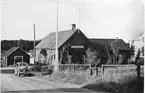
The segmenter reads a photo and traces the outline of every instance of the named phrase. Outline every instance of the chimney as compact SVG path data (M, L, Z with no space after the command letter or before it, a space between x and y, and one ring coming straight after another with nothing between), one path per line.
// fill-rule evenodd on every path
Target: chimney
M72 30L76 30L76 24L72 24Z

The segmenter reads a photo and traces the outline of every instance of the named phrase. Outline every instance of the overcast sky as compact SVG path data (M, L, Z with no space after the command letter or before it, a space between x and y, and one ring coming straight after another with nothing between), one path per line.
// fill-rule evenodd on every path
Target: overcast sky
M121 38L127 42L128 40L133 39L137 39L138 37L144 29L144 11L143 0L59 0L59 21L59 31L71 29L71 24L76 24L78 28L78 24L80 23L79 27L84 34L89 38L115 38L117 37ZM1 35L2 33L1 39L7 39L9 40L14 39L12 40L20 39L33 40L33 23L37 24L36 25L36 39L40 39L44 37L50 33L56 31L56 0L2 0L2 9L1 11L2 15L1 20L2 18L1 25ZM79 13L79 9L80 7L80 11Z

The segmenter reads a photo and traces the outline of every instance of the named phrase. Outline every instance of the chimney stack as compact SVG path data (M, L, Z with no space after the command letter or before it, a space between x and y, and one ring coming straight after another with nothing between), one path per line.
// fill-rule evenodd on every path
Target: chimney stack
M76 30L76 24L72 24L72 30Z

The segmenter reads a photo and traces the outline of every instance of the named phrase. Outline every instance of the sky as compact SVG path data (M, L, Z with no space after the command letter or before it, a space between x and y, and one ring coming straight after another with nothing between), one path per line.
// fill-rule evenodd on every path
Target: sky
M76 24L77 28L78 28L89 38L115 38L117 37L122 39L126 42L128 42L128 40L134 40L138 39L139 35L144 31L144 7L143 0L59 0L58 9L58 27L59 31L67 30L71 29L71 24ZM36 36L36 40L44 38L46 36L51 32L55 32L56 30L56 0L1 0L1 33L1 40L19 40L17 39L33 40L34 37L33 32L33 23L35 23Z

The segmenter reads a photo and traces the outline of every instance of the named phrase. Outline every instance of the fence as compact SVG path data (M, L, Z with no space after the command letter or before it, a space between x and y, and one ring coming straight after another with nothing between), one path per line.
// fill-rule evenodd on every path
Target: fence
M95 72L96 67L95 69L95 67L91 67L91 64L60 64L59 67L59 71L65 71L66 70L75 71L73 72L78 71L85 71L89 69L90 70L90 74L93 75ZM48 65L44 66L42 66L41 69L42 74L48 73L48 70L51 70L49 69L53 70L54 66Z
M104 75L105 70L107 70L107 68L121 69L120 68L122 69L120 70L134 70L136 72L137 76L141 77L139 76L144 76L144 66L136 65L102 65L102 66L101 68L97 67L91 67L91 64L60 64L59 67L59 71L64 71L66 70L75 71L73 72L78 71L84 71L88 70L90 71L90 75L93 75L94 74L98 76L100 73ZM54 67L55 66L47 65L46 66L42 66L41 69L42 74L48 73L50 69L52 72Z
M91 68L91 64L62 64L60 65L59 66L59 70L61 71L68 70L77 71L86 70Z
M123 67L123 70L134 70L136 73L138 77L143 76L144 76L144 66L138 65L102 65L102 74L104 75L105 70L108 68L112 68L117 69L121 68L122 69Z

